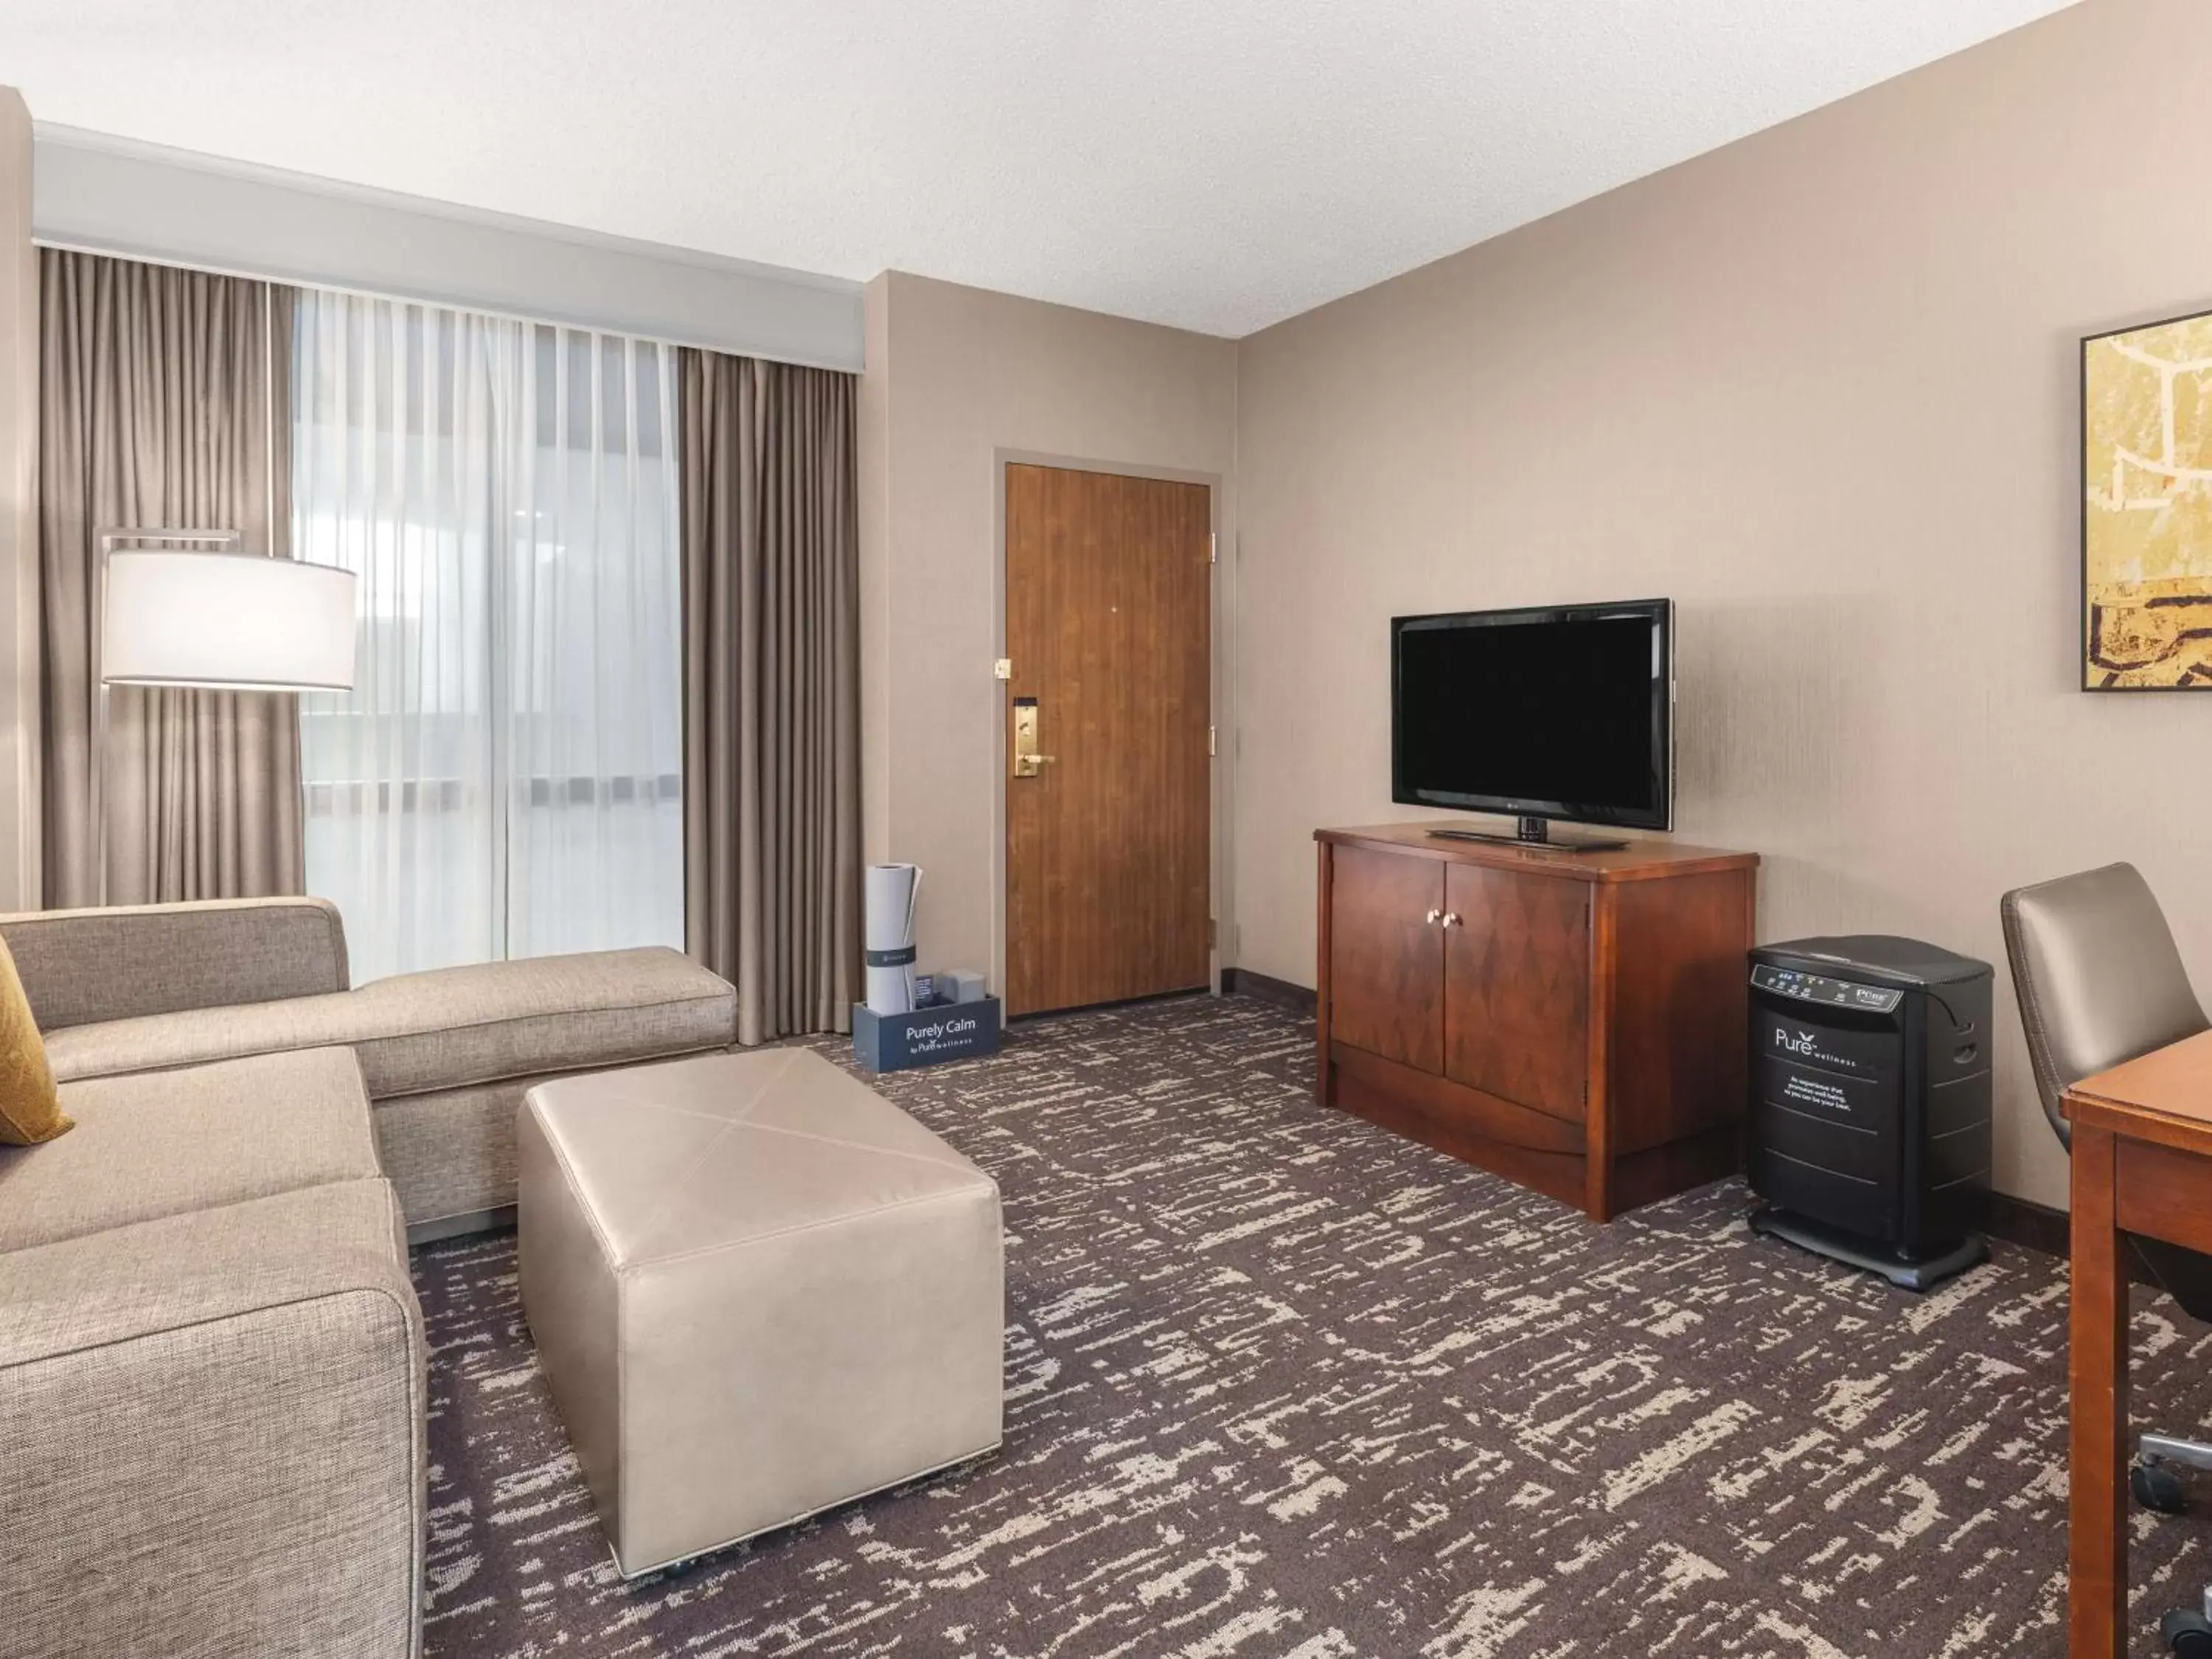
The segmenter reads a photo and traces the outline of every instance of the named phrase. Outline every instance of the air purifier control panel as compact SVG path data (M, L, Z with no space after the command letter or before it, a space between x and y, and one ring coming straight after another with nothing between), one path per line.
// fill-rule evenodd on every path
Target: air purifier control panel
M1751 982L1758 988L1799 1000L1832 1006L1852 1007L1879 1013L1893 1012L1904 997L1900 990L1841 981L1802 971L1759 963L1753 968Z

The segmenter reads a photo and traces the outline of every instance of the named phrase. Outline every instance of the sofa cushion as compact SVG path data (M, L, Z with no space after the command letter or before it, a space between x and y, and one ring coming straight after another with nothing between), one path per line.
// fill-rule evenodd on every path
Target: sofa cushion
M143 1221L331 1182L376 1178L380 1175L366 1095L354 1054L337 1047L253 1057L163 1074L99 1079L65 1085L60 1095L79 1123L76 1133L46 1146L0 1148L0 1251L18 1250Z
M9 1316L0 1322L0 1368L43 1361L355 1289L374 1291L410 1320L416 1319L403 1225L391 1185L380 1177L325 1185L149 1220L0 1255L0 1304Z
M670 948L649 947L436 969L374 981L348 993L83 1025L52 1034L47 1054L61 1080L165 1070L244 1055L341 1044L356 1050L370 1096L377 1099L727 1046L735 1037L735 992L727 982Z
M40 1035L15 964L3 943L0 945L0 1146L28 1146L52 1140L73 1127L59 1106L55 1082Z

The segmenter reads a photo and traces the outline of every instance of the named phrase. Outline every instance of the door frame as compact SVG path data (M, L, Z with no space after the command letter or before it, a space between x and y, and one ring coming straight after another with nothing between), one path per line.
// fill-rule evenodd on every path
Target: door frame
M1155 465L1126 463L995 446L993 453L994 530L993 586L994 659L1007 657L1006 504L1008 466L1018 465L1200 485L1208 489L1210 526L1215 546L1210 607L1209 716L1217 738L1209 769L1209 906L1214 936L1208 955L1208 988L1219 994L1223 966L1233 963L1236 932L1231 900L1233 860L1231 835L1235 746L1232 605L1236 556L1233 509L1224 474ZM991 855L991 983L1003 997L1006 987L1007 885L1007 723L1004 685L994 678L995 714Z

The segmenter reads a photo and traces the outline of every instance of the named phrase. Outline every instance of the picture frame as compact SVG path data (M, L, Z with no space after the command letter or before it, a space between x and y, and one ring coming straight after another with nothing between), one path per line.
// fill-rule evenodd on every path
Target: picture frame
M2087 691L2212 691L2212 309L2084 337L2081 350L2081 688Z

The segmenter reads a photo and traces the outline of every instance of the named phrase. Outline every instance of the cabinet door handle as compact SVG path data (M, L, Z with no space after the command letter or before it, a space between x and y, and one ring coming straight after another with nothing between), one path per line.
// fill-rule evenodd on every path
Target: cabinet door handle
M1431 908L1426 914L1426 924L1435 926L1443 920L1443 912L1436 908Z
M1441 917L1442 925L1447 928L1462 926L1462 919L1457 913L1446 912Z

